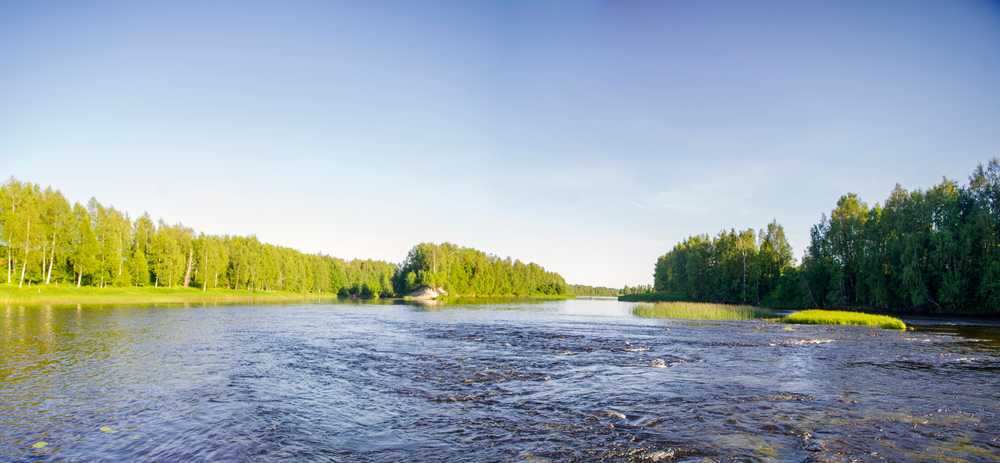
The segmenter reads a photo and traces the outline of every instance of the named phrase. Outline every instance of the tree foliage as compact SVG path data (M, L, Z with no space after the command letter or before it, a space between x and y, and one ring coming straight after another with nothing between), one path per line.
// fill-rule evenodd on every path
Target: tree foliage
M618 288L605 287L601 286L593 286L577 284L570 284L569 289L570 293L576 296L593 297L613 297L622 294L622 289Z
M889 311L915 311L935 313L1000 313L1000 160L994 159L986 165L978 165L964 186L946 178L928 190L907 190L898 184L883 205L868 206L853 194L844 195L830 214L813 227L810 242L801 266L807 304L823 307L866 307Z
M259 242L256 237L205 235L179 224L155 223L146 213L133 221L124 213L92 199L85 204L71 204L59 191L12 179L0 185L0 259L6 272L6 284L22 286L36 284L66 283L81 286L144 286L222 288L262 291L277 290L307 293L329 293L361 297L382 297L394 295L392 281L397 266L391 263L367 260L348 261L318 254L305 254L293 249Z
M407 294L421 287L443 287L450 295L473 296L556 296L569 294L569 289L563 278L559 274L547 271L539 265L487 254L481 251L448 243L437 244L423 243L412 248L393 279L393 283L397 293Z
M793 265L792 251L785 237L784 230L778 223L772 222L764 229L757 232L751 229L741 231L731 230L720 232L717 236L699 235L688 238L658 259L654 268L654 291L675 295L688 300L746 304L760 304L782 284L782 277Z
M883 204L869 205L852 192L841 197L831 212L810 229L810 243L799 266L795 266L782 227L773 221L765 230L724 231L715 237L704 235L689 237L657 260L654 270L654 291L688 300L756 304L794 308L807 307L852 307L904 312L1000 314L1000 160L995 159L974 169L966 186L946 178L928 190L907 190L898 184Z
M155 223L147 213L132 221L125 213L91 199L85 205L71 204L57 191L12 179L0 185L0 259L7 271L6 284L17 285L64 283L80 286L114 287L131 286L225 288L237 290L266 291L277 290L304 293L332 293L343 297L366 298L394 297L424 285L446 287L452 294L470 296L524 296L569 294L569 289L562 277L535 264L501 258L451 244L422 244L413 248L402 265L376 260L345 260L320 254L306 254L290 248L262 243L254 236L218 236L199 233L181 224Z

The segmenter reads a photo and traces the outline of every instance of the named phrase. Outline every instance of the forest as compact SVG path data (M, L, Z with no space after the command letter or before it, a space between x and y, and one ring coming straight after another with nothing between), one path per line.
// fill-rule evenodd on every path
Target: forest
M500 296L572 296L570 288L559 274L547 271L539 265L490 255L478 250L449 243L438 244L422 243L412 248L396 274L393 284L399 294L407 294L416 289L424 286L445 288L450 295L495 297Z
M601 286L593 286L577 284L571 284L569 287L569 292L578 297L613 297L618 296L623 293L621 289Z
M6 284L19 286L62 284L99 287L197 287L205 290L217 288L257 291L277 290L304 293L325 293L364 297L393 295L392 280L397 265L391 263L368 260L344 260L318 254L305 254L290 248L263 243L253 236L219 236L202 234L180 224L173 225L153 221L147 213L133 220L126 214L92 199L85 205L70 202L57 190L11 179L0 186L0 255L6 272Z
M6 273L6 284L19 287L54 284L95 287L155 287L278 291L338 295L342 297L373 298L402 296L423 284L445 287L451 294L466 296L567 296L572 294L562 277L535 264L492 256L476 250L448 244L420 244L413 248L402 265L376 260L345 260L321 254L306 254L290 248L263 243L253 236L220 236L203 234L183 225L154 222L147 213L133 220L125 213L91 199L86 204L70 203L58 190L12 179L0 185L0 260Z
M658 259L654 267L654 290L659 298L763 305L788 308L820 307L856 308L892 312L967 314L1000 314L1000 160L977 166L964 186L948 178L927 190L907 190L898 184L883 203L867 204L853 192L842 196L831 212L811 228L810 241L800 264L796 265L782 227L774 221L762 230L724 231L713 237L700 235L688 238Z
M783 227L773 221L764 229L756 232L752 229L722 231L717 236L699 235L687 238L657 260L654 270L654 288L657 292L675 296L668 299L760 305L767 298L786 293L788 288L778 288L783 283L788 286L788 277L793 271L793 252L786 239Z

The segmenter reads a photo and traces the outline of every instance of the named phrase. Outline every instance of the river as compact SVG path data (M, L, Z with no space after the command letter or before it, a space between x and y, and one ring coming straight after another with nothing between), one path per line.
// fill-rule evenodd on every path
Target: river
M377 304L314 304L198 307L0 307L0 461L329 461L333 462L462 461L692 461L1000 461L1000 329L944 320L918 320L915 331L901 332L854 327L790 326L764 321L687 321L633 317L630 304L611 300L574 300L551 302L425 307Z

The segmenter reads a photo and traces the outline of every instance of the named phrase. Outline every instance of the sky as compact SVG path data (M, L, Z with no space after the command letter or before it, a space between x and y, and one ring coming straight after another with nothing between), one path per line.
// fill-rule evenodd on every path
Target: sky
M809 230L843 193L854 192L870 203L884 201L895 184L926 189L946 177L964 182L975 165L1000 155L1000 1L707 2L577 1L336 2L332 1L0 2L0 175L52 186L76 202L92 197L135 216L144 213L213 234L254 234L264 241L345 258L375 258L398 262L415 243L448 241L540 264L575 283L615 286L651 283L654 260L688 235L764 226L773 219L782 224L799 257L808 244Z

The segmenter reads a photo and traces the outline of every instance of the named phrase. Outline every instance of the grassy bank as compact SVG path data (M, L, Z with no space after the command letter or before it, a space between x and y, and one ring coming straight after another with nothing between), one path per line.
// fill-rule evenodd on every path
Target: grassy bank
M782 318L782 322L786 323L803 324L853 325L905 330L906 326L904 322L898 318L882 315L875 315L857 312L812 309L796 312Z
M649 318L664 318L698 320L748 320L761 318L774 317L773 313L768 310L752 306L704 303L681 302L660 302L653 304L640 304L633 308L633 314L640 317Z
M64 286L35 286L28 288L18 288L14 286L0 285L0 305L9 304L157 304L180 303L252 303L323 300L333 300L337 297L332 294L308 294L274 291L255 291L220 289L211 289L206 291L196 288L112 287L105 288Z

